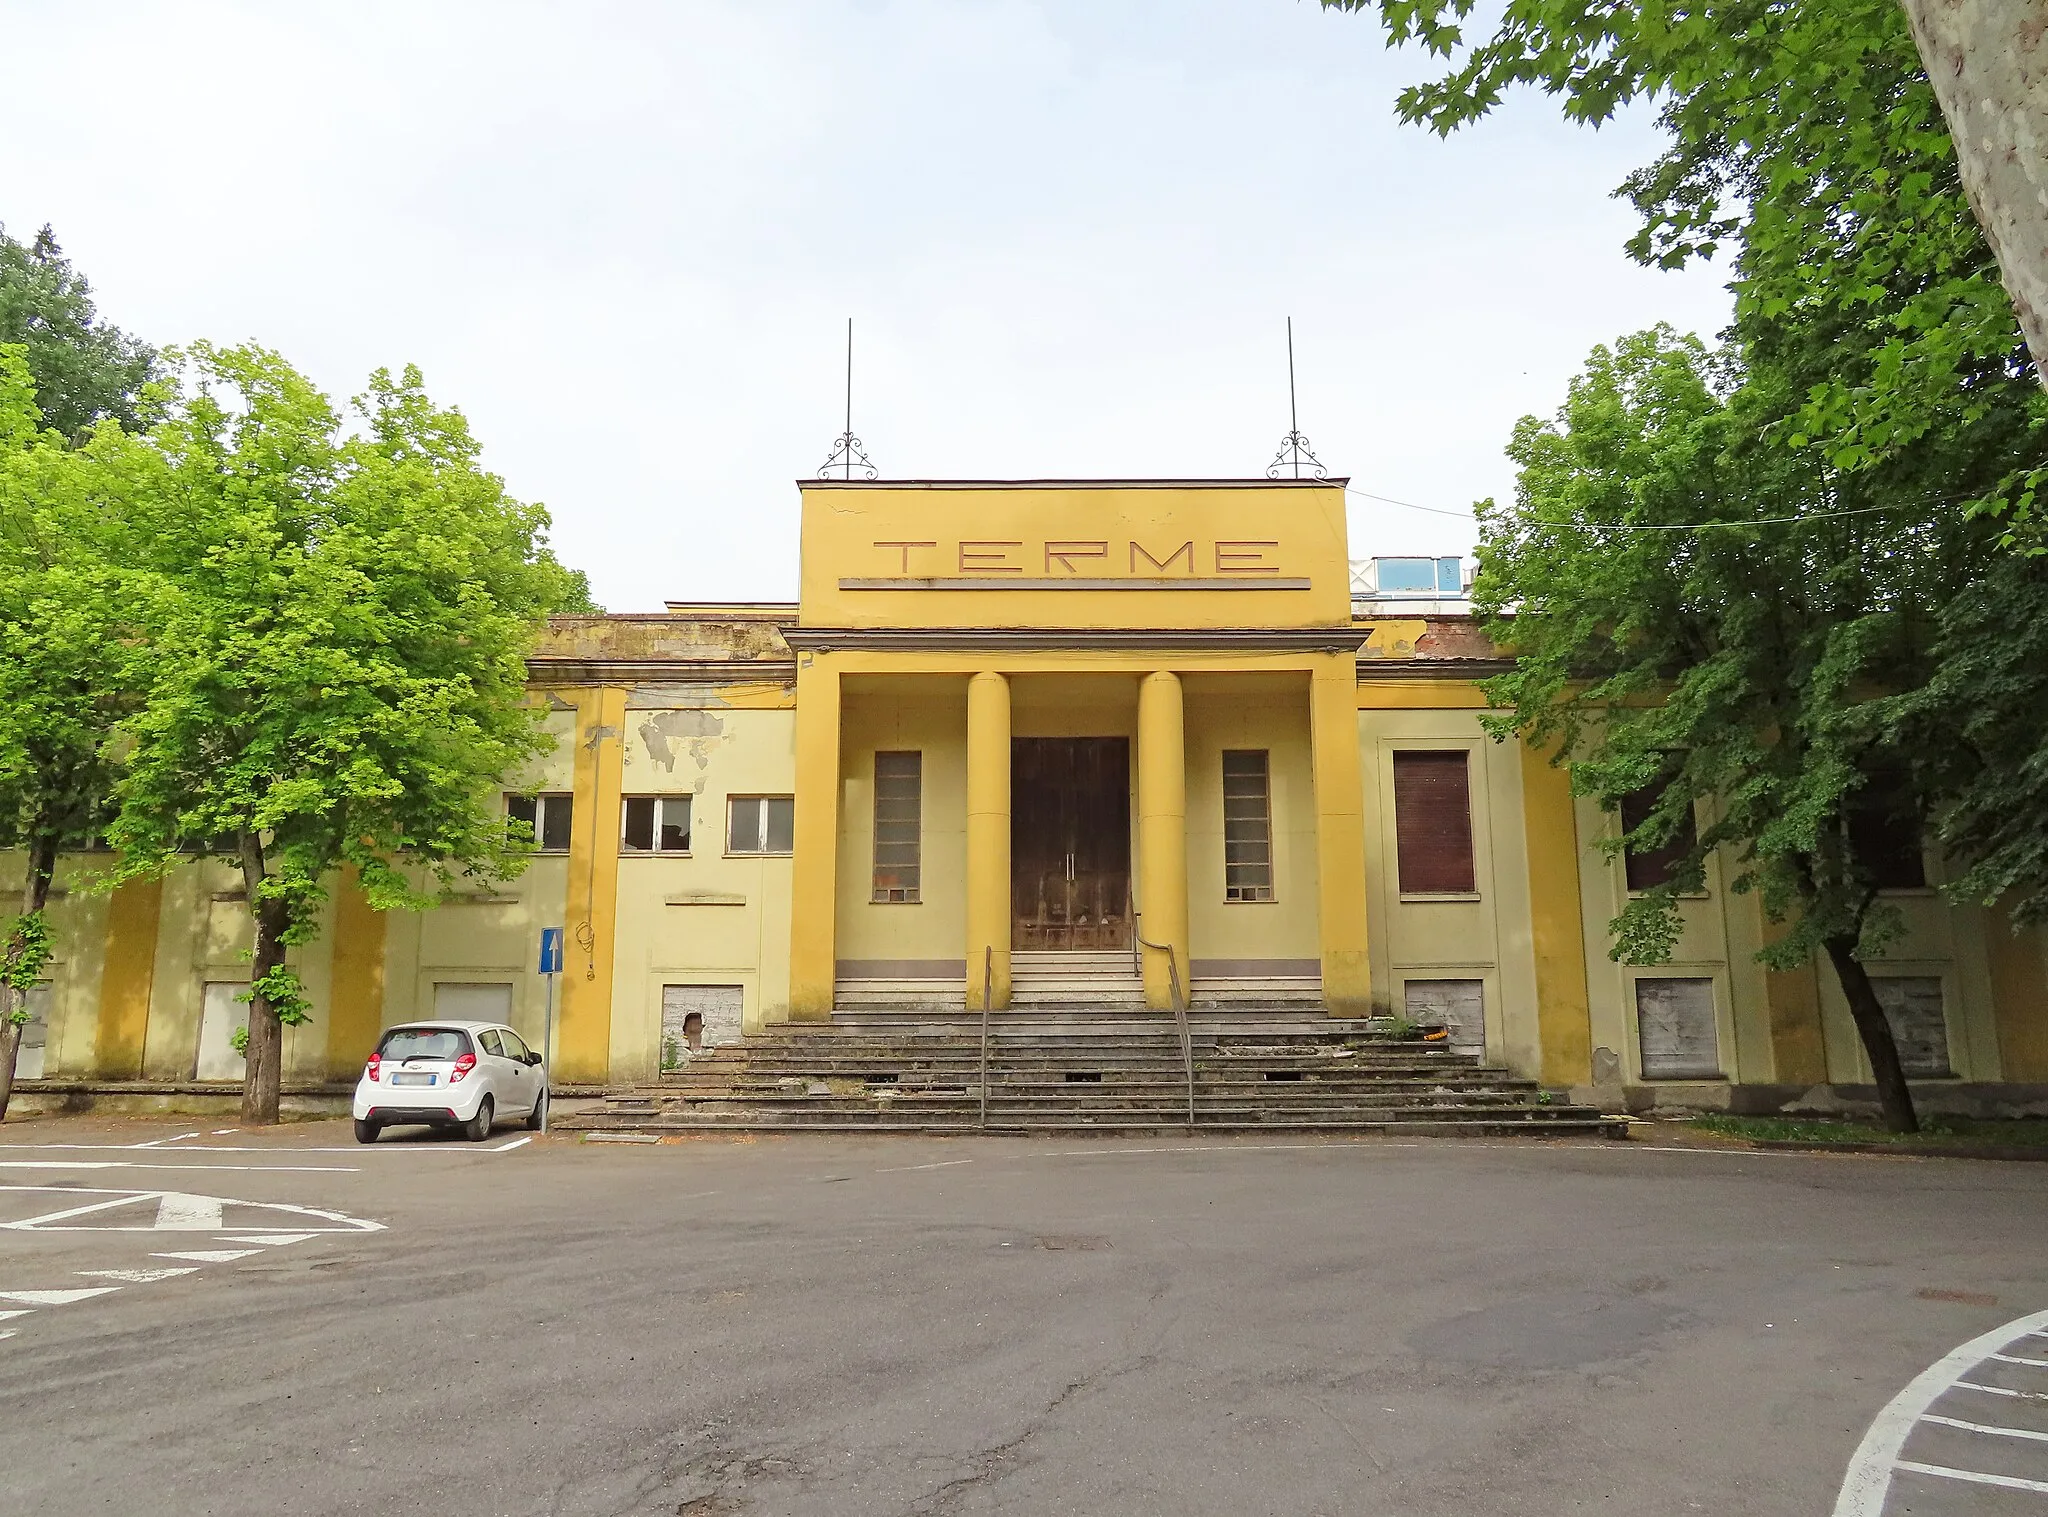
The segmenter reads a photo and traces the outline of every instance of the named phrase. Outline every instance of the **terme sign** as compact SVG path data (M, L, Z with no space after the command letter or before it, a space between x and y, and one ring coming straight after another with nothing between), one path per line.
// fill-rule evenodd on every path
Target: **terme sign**
M1275 540L1189 539L1148 543L1135 539L958 539L948 540L873 540L877 573L840 579L841 589L1065 588L1078 589L1306 589L1307 579L1283 575Z

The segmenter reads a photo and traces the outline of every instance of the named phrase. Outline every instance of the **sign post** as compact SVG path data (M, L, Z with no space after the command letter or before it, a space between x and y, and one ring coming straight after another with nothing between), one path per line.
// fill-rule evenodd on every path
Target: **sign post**
M546 983L546 1008L543 1038L544 1059L548 1080L551 1085L555 1055L553 1031L553 1013L556 979L561 974L563 951L563 929L559 927L542 928L540 943L538 969ZM542 1132L546 1131L552 1103L551 1098L542 1112Z

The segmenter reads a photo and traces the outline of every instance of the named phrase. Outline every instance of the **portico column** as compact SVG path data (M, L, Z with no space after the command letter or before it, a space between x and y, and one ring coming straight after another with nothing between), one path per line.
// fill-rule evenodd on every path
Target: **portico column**
M828 1021L834 1007L836 955L837 847L839 825L841 692L839 672L824 654L803 653L799 658L797 683L790 954L788 1016L793 1021Z
M1010 1000L1012 911L1011 898L1011 715L1009 682L1001 673L983 671L970 678L967 705L967 757L966 1004L971 1011L983 1009L989 964L992 956L993 986L989 1010L1007 1006Z
M1183 691L1178 676L1162 670L1146 676L1140 684L1138 706L1139 930L1144 940L1161 948L1143 951L1145 1003L1151 1008L1170 1008L1172 1000L1166 945L1172 948L1184 1003L1189 981L1186 804Z
M1371 1015L1371 976L1368 946L1364 849L1363 785L1355 659L1349 654L1318 658L1311 673L1310 708L1317 833L1321 975L1324 1003L1331 1016L1360 1017Z

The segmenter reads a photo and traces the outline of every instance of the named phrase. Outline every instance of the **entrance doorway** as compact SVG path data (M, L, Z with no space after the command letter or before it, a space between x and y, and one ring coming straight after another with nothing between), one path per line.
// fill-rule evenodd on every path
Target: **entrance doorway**
M1130 759L1128 738L1018 738L1011 743L1013 948L1020 950L1080 951L1129 948L1131 942Z

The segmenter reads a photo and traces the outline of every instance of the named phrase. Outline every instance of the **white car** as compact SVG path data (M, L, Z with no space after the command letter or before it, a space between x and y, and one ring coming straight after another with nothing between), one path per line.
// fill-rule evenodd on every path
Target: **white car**
M416 1124L460 1127L470 1141L483 1141L500 1118L524 1116L528 1129L543 1129L549 1095L546 1066L540 1053L529 1049L518 1034L503 1024L462 1021L434 1021L403 1024L388 1029L367 1062L353 1099L354 1133L360 1143L374 1143L385 1126Z

